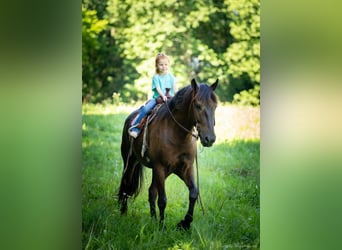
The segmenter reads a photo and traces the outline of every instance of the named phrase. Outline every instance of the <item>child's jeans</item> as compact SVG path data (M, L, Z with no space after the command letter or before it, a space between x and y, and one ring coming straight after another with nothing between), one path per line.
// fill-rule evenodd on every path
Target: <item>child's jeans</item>
M139 115L135 122L132 126L131 129L139 133L140 131L140 130L137 126L146 115L149 114L156 105L156 99L153 98L149 100L145 105L141 107Z

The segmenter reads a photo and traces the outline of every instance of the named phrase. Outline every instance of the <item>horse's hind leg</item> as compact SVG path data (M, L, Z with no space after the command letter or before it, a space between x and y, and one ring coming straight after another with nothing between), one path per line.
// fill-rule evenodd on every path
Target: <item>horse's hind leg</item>
M158 205L160 216L160 222L163 223L164 219L164 212L166 207L167 201L167 199L165 189L165 179L166 177L164 172L161 167L156 169L156 166L153 170L153 172L152 183L149 190L149 198L151 215L152 217L156 217L155 201L158 192Z
M150 213L152 218L156 219L156 207L155 203L157 196L158 189L157 188L157 184L155 180L154 182L154 178L152 178L152 182L150 187L149 190L149 197L150 209Z

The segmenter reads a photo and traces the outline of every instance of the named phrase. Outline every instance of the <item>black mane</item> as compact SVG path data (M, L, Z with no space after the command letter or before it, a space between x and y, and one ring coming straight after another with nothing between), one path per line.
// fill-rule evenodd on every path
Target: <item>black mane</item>
M179 110L185 106L189 106L191 101L193 98L193 90L191 85L188 85L179 90L167 103L167 104L162 106L159 111L159 114L161 118L169 115L169 113L168 108L165 106L168 105L171 111L175 110ZM215 103L216 105L217 101L217 97L216 96L209 86L205 84L198 84L198 90L195 96L196 99L211 101Z
M188 99L192 97L191 96L192 89L190 85L187 86L179 90L174 97L170 100L169 105L169 106L171 110L176 109L180 109L178 108L183 107L186 102L188 102Z

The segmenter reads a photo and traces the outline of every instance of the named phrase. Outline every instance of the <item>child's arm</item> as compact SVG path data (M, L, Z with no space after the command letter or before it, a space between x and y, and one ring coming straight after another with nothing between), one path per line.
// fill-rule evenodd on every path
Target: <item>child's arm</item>
M157 85L156 89L159 94L162 98L165 103L167 101L167 97L166 97L158 86Z

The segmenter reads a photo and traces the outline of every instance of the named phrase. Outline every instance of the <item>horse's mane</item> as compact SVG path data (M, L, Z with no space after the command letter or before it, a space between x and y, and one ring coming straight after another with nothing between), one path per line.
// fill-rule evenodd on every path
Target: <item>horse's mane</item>
M189 98L191 98L191 95L192 89L190 85L188 86L187 86L178 91L174 97L170 100L169 106L171 110L176 109L178 109L184 106L184 103L189 101Z
M198 86L199 88L196 94L196 96L193 96L193 90L191 86L191 85L184 87L177 92L175 96L171 98L167 104L172 112L174 110L179 110L185 106L189 106L189 105L193 98L197 98L202 100L206 100L214 102L216 105L217 101L217 97L208 85L204 84L199 84ZM161 118L167 116L165 115L169 115L169 112L165 104L160 109L159 114Z

